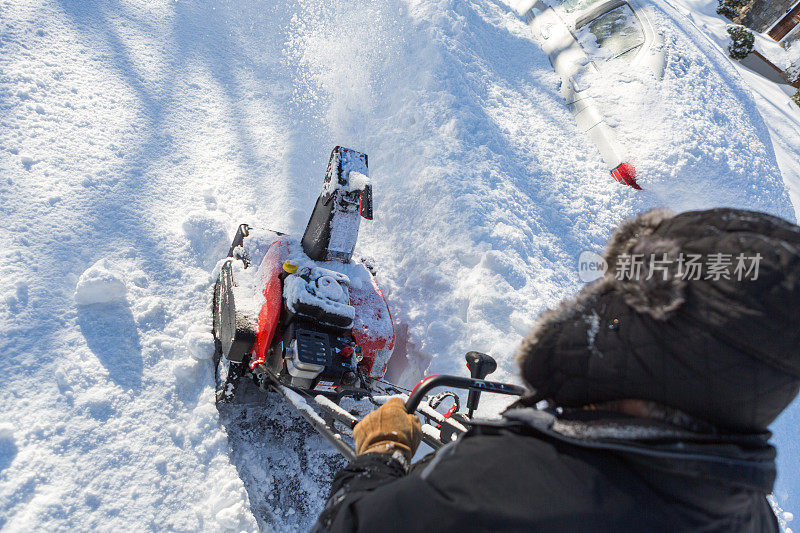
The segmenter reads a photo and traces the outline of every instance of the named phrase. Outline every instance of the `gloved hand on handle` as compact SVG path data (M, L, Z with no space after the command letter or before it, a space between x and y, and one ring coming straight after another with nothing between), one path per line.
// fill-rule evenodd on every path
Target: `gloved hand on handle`
M404 403L398 398L392 398L379 408L369 414L356 425L353 431L357 455L362 455L368 453L384 453L391 454L398 450L409 462L419 446L421 439L421 424L416 414L406 414Z

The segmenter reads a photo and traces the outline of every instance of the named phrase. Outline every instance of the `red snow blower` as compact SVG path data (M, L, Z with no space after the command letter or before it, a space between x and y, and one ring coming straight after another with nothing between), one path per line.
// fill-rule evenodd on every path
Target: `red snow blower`
M442 386L469 390L469 416L476 409L480 391L520 396L525 390L518 386L482 380L497 366L490 356L473 351L466 355L472 378L438 375L424 378L412 392L383 380L394 346L394 327L387 303L375 280L372 265L352 258L361 219L373 219L372 187L369 178L367 155L337 146L331 153L322 189L302 238L240 224L227 257L221 263L213 297L214 359L217 403L232 401L242 377L252 379L262 390L277 390L307 421L349 459L355 454L337 431L335 420L351 429L359 420L337 405L343 397L368 398L375 404L382 400L373 396L408 392L407 411L421 413L428 422L423 426L424 441L436 449L466 430L470 417L458 412L458 396L451 392L432 397L424 396L433 387ZM435 410L444 397L453 397L453 407L445 415ZM323 416L309 406L306 400L311 398Z

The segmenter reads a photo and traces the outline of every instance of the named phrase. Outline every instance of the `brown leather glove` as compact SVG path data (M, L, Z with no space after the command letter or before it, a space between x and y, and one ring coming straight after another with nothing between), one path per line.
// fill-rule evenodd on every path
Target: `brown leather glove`
M392 398L379 408L369 414L356 425L353 431L357 455L368 453L392 453L399 450L409 462L419 446L421 438L421 424L416 414L407 414L403 402L398 398Z

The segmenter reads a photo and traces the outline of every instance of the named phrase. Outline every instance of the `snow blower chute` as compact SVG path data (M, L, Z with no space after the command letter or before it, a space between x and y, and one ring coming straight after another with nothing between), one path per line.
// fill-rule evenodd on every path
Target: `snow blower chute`
M373 219L372 191L366 154L337 146L331 153L323 185L302 239L245 224L239 226L227 257L221 263L213 297L214 358L217 402L232 401L241 378L251 378L261 389L278 391L310 424L350 459L355 454L337 432L334 420L352 428L358 420L337 404L345 396L381 401L373 396L408 392L407 410L423 414L427 420L424 441L435 448L467 429L468 417L458 412L458 396L451 392L427 399L423 395L436 385L470 390L470 416L477 404L479 391L519 395L524 391L518 386L482 380L496 365L488 355L472 352L466 357L473 377L431 376L421 381L413 392L383 380L394 346L394 327L386 301L376 282L370 265L352 258L361 219ZM455 401L446 415L434 410L447 395ZM305 401L311 398L325 416L321 417Z

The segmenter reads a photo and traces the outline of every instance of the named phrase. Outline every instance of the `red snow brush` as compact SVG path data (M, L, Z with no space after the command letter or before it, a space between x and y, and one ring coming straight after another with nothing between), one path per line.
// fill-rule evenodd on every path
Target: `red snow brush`
M611 171L611 175L616 181L629 186L637 190L643 190L636 182L636 170L630 163L624 162L619 165Z

